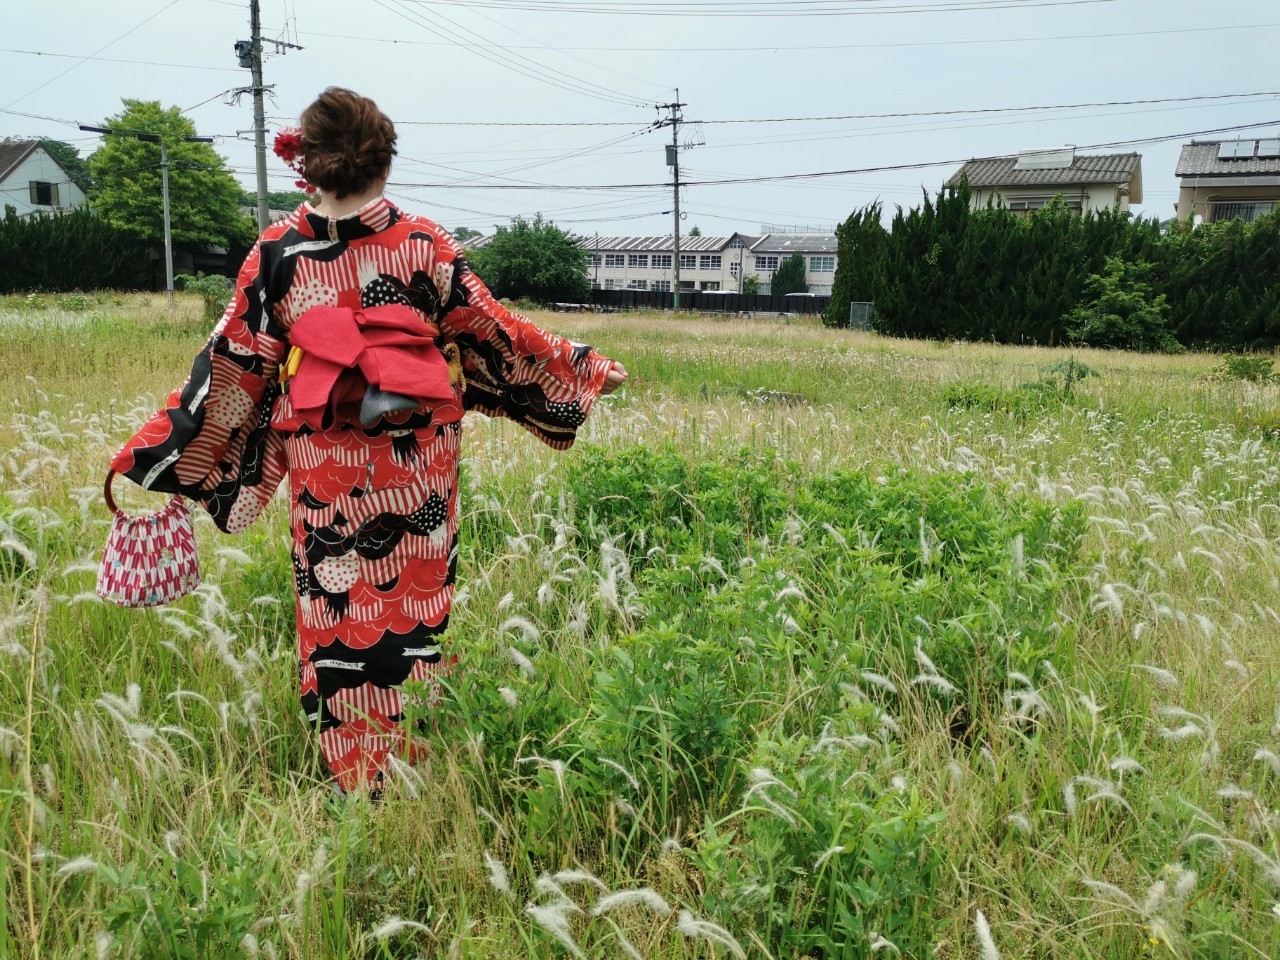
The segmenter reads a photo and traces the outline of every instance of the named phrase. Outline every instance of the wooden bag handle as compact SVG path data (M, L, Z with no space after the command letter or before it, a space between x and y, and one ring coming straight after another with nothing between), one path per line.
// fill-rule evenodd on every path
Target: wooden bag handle
M108 470L104 484L103 492L105 504L113 514L119 511L111 491L112 482L117 474L115 470Z

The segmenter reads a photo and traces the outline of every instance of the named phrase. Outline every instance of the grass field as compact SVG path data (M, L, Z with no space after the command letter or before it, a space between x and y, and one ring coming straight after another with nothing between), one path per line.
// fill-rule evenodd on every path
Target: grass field
M103 606L92 589L108 518L99 496L105 460L180 379L207 331L196 301L108 297L0 306L0 957L514 958L563 956L677 958L1269 958L1280 956L1280 448L1275 384L1205 378L1219 358L905 342L799 324L654 316L538 316L541 323L625 361L632 381L597 407L573 451L556 455L510 424L468 417L464 454L463 547L452 635L464 667L428 722L429 761L400 775L383 802L333 800L297 702L291 578L284 503L235 540L198 521L206 586L172 607L143 613ZM137 509L157 504L139 491L123 491Z

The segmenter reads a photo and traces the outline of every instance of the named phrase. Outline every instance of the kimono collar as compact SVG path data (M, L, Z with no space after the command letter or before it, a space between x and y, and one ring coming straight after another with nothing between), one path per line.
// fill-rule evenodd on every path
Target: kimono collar
M301 233L317 238L325 238L337 241L348 241L371 236L387 228L399 220L401 215L397 207L384 197L379 196L349 215L339 218L330 218L317 213L309 203L304 203L299 209L298 227Z

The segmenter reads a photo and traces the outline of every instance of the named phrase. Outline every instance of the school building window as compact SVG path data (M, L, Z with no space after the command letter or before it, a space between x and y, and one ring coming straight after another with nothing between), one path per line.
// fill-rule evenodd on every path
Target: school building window
M815 256L810 258L810 272L834 272L835 266L835 256Z
M625 256L622 254L605 254L605 267L621 268L625 266Z
M672 255L668 254L652 254L651 265L653 269L671 269L672 265Z
M704 255L700 255L699 270L713 270L717 271L721 269L721 255Z
M628 257L627 267L635 269L647 269L649 264L649 257L645 254L630 254Z
M777 269L779 264L779 256L756 256L754 259L756 271L773 271Z

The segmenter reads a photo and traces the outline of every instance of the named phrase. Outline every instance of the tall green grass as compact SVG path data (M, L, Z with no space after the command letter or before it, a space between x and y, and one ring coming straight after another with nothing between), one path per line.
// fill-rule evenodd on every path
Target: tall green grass
M1098 373L1062 396L1025 388L1066 356L1052 351L900 342L803 326L652 317L538 318L625 361L634 380L598 406L576 450L556 456L505 423L469 419L463 467L463 552L451 639L462 661L440 705L425 712L427 761L402 768L383 802L334 801L298 703L284 504L235 541L199 523L206 586L173 607L140 613L102 606L91 589L107 518L98 498L104 459L181 378L204 333L197 300L82 304L12 304L0 312L4 413L0 439L0 957L877 957L1212 958L1280 956L1280 713L1277 709L1280 455L1264 426L1277 401L1274 383L1203 378L1217 359L1078 352Z

